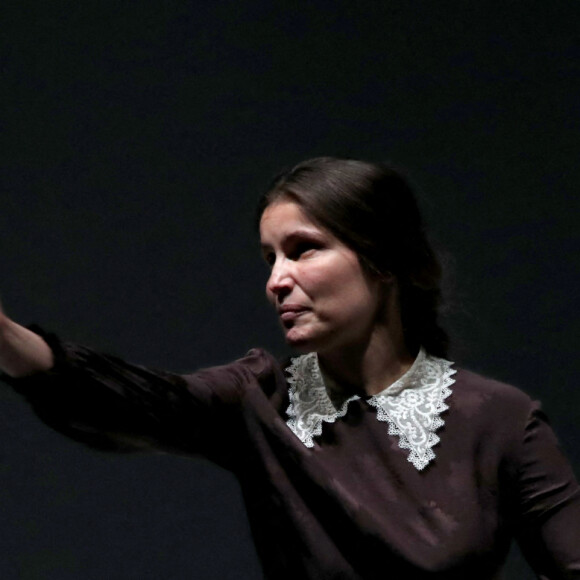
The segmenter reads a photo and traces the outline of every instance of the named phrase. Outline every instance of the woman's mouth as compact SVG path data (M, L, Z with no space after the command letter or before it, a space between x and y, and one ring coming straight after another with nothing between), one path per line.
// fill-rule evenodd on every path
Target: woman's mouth
M284 305L279 308L278 311L280 318L285 324L292 322L305 313L308 312L308 309L302 306L289 304L290 305Z

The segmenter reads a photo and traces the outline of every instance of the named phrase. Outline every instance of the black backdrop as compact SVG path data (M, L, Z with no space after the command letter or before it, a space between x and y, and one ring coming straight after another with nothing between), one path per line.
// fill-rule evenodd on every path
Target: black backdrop
M572 2L268 2L264 0L201 2L158 0L152 2L41 0L4 3L1 42L3 113L0 223L2 295L8 313L21 322L36 321L64 336L148 365L182 371L230 360L257 345L281 354L285 348L262 292L266 273L260 262L252 222L255 200L277 169L314 155L337 154L394 162L412 175L435 240L448 258L452 299L446 322L455 339L454 359L466 367L517 385L542 400L576 469L580 464L577 379L579 374L577 301L579 144L578 116L580 3ZM256 580L260 573L236 483L229 474L202 461L162 456L119 457L88 451L43 427L10 389L0 392L1 450L0 578L25 580L132 579ZM533 577L515 551L506 577L522 579Z

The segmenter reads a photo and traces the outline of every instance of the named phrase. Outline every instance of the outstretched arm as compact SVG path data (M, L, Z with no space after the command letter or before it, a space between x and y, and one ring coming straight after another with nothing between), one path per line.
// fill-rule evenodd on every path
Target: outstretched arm
M239 361L182 375L133 364L116 357L95 351L81 345L65 342L38 327L28 330L2 315L0 337L0 378L25 397L40 418L48 425L67 436L99 449L115 451L159 451L203 455L226 468L238 455L234 441L245 441L238 430L243 429L239 408L245 392L251 386L259 386L261 375L269 376L277 361L263 351L253 350Z
M52 350L40 336L11 320L3 311L0 304L0 371L15 378L23 377L51 369L54 363Z

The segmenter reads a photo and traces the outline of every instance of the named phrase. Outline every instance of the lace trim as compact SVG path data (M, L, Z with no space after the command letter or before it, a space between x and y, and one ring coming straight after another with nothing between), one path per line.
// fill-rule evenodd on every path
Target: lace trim
M377 409L377 420L388 422L388 434L399 436L399 448L409 450L408 460L418 470L424 469L435 457L432 447L441 440L434 432L445 424L440 415L449 408L444 401L452 392L449 387L456 381L451 376L457 372L451 368L452 362L427 354L422 348L414 363L404 375L383 391L367 399L368 403ZM329 397L315 352L291 359L291 365L286 369L288 375L290 404L287 410L287 425L306 447L314 447L313 438L321 435L323 422L331 423L346 415L350 401L361 399L358 395L352 396L337 407Z

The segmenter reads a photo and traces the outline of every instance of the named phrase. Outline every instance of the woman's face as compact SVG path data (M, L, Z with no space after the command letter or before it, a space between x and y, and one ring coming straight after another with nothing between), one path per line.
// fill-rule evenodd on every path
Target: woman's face
M303 352L315 351L322 353L352 345L361 344L368 340L380 315L382 290L382 284L363 270L356 254L328 231L314 223L305 215L299 205L289 200L280 200L267 207L262 216L260 224L260 233L263 257L272 269L266 285L266 292L269 300L276 307L288 344Z

